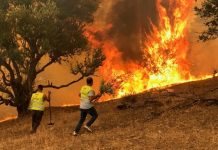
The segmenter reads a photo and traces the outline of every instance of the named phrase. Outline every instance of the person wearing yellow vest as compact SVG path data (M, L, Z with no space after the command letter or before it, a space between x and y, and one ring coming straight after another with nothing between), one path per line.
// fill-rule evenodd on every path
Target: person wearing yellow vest
M92 116L91 118L84 127L84 128L90 132L92 132L91 125L94 123L98 116L98 114L95 108L94 107L93 103L95 103L101 96L101 94L95 95L95 93L92 87L93 83L93 79L90 77L88 77L86 81L87 83L87 85L82 86L82 87L79 94L80 98L80 119L73 133L74 136L77 136L86 118L87 114L91 115Z
M32 129L31 133L36 133L38 126L39 126L42 119L45 107L44 105L44 101L50 101L50 96L51 92L49 90L48 94L48 98L42 91L43 91L43 87L42 85L38 85L38 87L37 92L32 94L31 99L29 106L29 108L32 112Z

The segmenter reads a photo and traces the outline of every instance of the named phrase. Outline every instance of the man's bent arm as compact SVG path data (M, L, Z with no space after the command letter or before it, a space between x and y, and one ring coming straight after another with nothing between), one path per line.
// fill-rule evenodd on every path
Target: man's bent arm
M90 102L94 102L98 100L98 99L103 95L99 94L94 96L89 96L89 98Z

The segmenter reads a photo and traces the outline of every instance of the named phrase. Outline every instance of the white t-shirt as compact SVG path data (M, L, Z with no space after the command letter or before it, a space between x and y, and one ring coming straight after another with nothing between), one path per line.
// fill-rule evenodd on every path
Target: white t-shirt
M93 107L93 105L90 101L89 99L82 99L81 97L80 102L80 109L89 109ZM95 96L95 94L94 90L93 90L89 92L88 95L89 96Z

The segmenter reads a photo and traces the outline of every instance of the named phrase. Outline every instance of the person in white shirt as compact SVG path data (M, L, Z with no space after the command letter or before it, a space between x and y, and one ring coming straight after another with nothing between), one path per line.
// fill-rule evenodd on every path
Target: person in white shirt
M88 77L86 81L87 83L87 85L82 86L82 87L79 94L80 98L80 112L81 114L80 119L73 133L74 136L78 135L79 132L86 118L87 114L90 114L92 116L90 120L88 122L84 127L86 129L90 132L92 132L91 125L94 123L98 116L98 114L95 108L94 107L93 103L97 101L101 96L101 94L95 95L95 92L92 87L93 83L93 79L90 77Z

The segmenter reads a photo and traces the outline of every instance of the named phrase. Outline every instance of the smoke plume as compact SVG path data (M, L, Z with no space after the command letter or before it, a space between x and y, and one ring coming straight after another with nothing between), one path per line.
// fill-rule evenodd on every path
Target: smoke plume
M102 4L103 8L107 9L99 9L98 14L96 18L97 22L101 19L101 22L104 21L106 25L111 25L110 29L106 31L105 36L106 39L112 41L115 46L120 51L122 55L122 59L125 61L132 61L137 62L142 60L143 52L142 53L143 45L143 41L145 40L146 34L149 34L152 30L152 24L156 26L158 25L158 11L156 6L157 0L143 1L145 0L113 0L110 4L110 8L108 11L108 2L103 0ZM104 14L102 19L100 14Z

